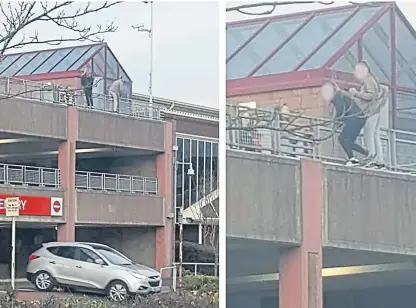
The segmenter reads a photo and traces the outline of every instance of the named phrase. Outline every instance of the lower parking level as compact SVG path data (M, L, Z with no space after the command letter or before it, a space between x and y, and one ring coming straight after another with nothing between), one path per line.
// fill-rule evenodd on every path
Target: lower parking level
M350 289L324 292L324 299L323 308L367 308L371 307L384 308L389 308L393 307L402 308L411 308L415 307L416 297L416 281L412 285L380 287L376 288L372 287L361 289ZM290 307L279 307L278 298L277 293L258 291L256 292L250 292L227 294L227 308L292 308Z
M83 227L76 227L76 240L81 241L96 242L106 244L120 251L136 262L152 267L156 266L156 228L152 227ZM16 278L25 278L26 265L30 254L41 246L45 242L56 241L57 237L56 225L20 224L18 223L16 230ZM0 225L0 279L10 279L11 274L11 229L9 225L5 224Z

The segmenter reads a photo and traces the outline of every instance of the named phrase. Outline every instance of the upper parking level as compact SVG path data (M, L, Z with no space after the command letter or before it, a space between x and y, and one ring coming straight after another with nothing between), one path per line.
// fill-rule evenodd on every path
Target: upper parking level
M333 162L345 162L345 156L339 144L338 137L339 131L334 129L334 124L332 120L314 117L306 117L299 113L281 114L278 109L272 110L252 109L235 106L227 106L227 147L232 149L294 157L308 157ZM382 140L385 163L391 170L412 173L416 172L416 133L388 128L390 129L382 129Z
M121 99L119 113L111 112L112 101L108 96L96 94L93 98L100 108L86 109L82 90L58 87L50 83L41 83L4 77L0 77L0 100L2 100L2 111L0 115L0 133L7 138L17 138L23 136L43 137L61 140L67 140L68 125L77 125L77 133L79 142L101 145L105 145L160 152L164 152L165 126L161 118L159 106L131 99ZM77 114L69 115L68 106L77 106Z

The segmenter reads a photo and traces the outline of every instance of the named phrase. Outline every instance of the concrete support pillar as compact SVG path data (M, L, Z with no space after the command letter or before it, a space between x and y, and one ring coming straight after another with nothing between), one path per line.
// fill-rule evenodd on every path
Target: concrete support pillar
M75 241L76 202L75 176L76 162L76 141L78 138L78 112L76 107L70 106L72 107L68 107L67 128L67 141L60 144L58 151L58 167L61 173L61 185L65 190L64 214L66 223L58 226L57 239L59 241Z
M302 219L301 224L302 242L301 246L284 252L280 258L279 271L279 308L323 308L322 269L322 217L324 200L323 191L323 183L324 178L322 164L319 162L307 159L301 159L301 215Z
M173 218L168 218L169 214L174 213L173 198L173 156L174 134L173 122L165 122L165 152L157 157L156 168L156 172L159 183L159 194L164 197L165 201L164 215L165 225L156 229L156 259L155 261L156 269L159 270L163 267L170 266L173 261L173 249L172 244L174 240L173 236L174 220Z

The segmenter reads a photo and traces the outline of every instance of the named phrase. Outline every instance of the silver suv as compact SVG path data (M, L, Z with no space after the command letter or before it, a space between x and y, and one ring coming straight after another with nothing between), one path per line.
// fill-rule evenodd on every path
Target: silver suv
M140 294L144 295L154 293L159 293L161 290L161 280L160 273L150 268L137 264L116 250L105 245L93 243L73 242L52 242L43 244L43 247L34 252L29 256L29 260L27 268L27 279L32 282L38 291L50 291L55 287L61 287L73 289L96 291L104 293L113 300L118 301L124 300L131 294Z

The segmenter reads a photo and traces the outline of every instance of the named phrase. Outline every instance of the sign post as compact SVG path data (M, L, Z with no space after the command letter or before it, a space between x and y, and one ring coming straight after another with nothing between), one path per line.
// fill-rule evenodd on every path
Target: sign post
M20 213L20 201L19 197L10 197L5 199L5 202L6 216L12 218L12 253L11 257L12 261L11 268L11 285L13 292L15 289L15 259L16 253L15 249L16 243L16 217L18 217Z

